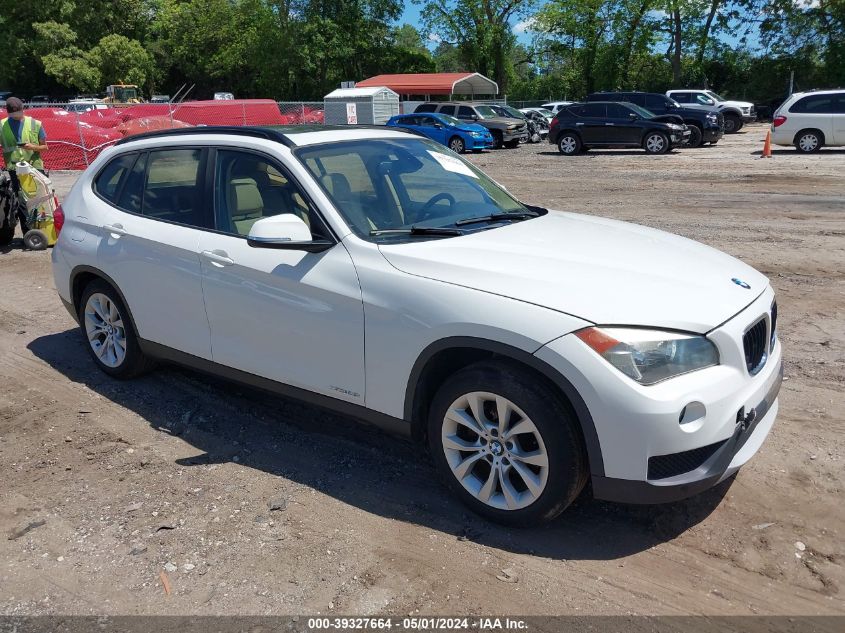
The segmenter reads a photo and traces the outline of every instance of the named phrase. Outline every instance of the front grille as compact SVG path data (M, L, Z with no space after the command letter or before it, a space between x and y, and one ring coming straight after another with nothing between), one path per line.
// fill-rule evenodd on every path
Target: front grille
M697 469L713 455L728 440L724 440L713 444L683 452L674 454L650 457L648 461L648 480L657 480L677 476Z
M771 326L770 345L769 347L770 351L774 348L777 332L776 328L777 326L777 305L776 301L772 303L771 312L771 318L770 316Z
M748 372L753 375L757 373L764 365L767 357L767 331L765 318L761 318L747 331L743 337L743 343L745 359Z

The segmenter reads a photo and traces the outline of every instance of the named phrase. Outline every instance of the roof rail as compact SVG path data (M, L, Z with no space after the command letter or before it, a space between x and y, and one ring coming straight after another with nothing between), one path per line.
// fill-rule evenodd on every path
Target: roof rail
M137 140L173 136L182 136L202 134L227 134L260 138L277 141L288 147L294 146L293 142L281 132L268 127L248 126L210 126L200 125L195 127L177 128L147 132L123 138L114 144L120 145Z
M191 127L151 131L123 138L116 142L115 145L120 145L137 140L174 136L183 136L201 134L227 134L260 138L276 141L288 147L295 147L296 143L286 135L291 134L318 131L327 131L345 129L359 129L386 130L402 132L424 137L425 135L418 131L397 127L388 127L384 125L312 125L262 126L210 126L202 125Z

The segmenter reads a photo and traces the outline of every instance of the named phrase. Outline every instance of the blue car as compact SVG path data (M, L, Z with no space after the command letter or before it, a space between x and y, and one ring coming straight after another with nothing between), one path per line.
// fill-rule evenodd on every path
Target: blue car
M446 146L458 154L468 151L478 152L494 147L494 140L489 130L478 124L465 123L451 116L437 113L418 113L393 116L386 125L406 128L418 131L429 138Z

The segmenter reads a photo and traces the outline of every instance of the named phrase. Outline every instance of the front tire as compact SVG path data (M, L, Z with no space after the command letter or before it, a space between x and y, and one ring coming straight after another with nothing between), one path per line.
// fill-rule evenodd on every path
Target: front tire
M88 349L97 366L106 373L116 378L123 379L134 377L150 369L153 364L142 352L127 309L119 295L112 286L101 280L95 280L86 286L82 294L79 309L79 323Z
M498 130L491 130L491 134L494 140L493 149L501 149L504 144L502 132Z
M690 137L688 142L685 146L692 148L696 148L700 147L703 143L703 135L701 129L694 125L689 126L690 133Z
M820 150L824 143L820 133L812 130L804 130L796 135L794 144L798 151L804 153L814 153Z
M664 154L669 151L670 147L669 140L667 136L661 132L649 132L646 136L643 142L643 147L647 153L656 155L660 154Z
M582 143L579 137L575 134L566 132L561 135L557 142L559 152L567 156L573 156L579 154L582 150Z
M742 126L742 122L738 116L734 114L728 114L724 116L724 133L729 134L737 133Z
M518 366L503 362L483 362L468 367L456 373L441 386L432 402L428 423L429 448L439 473L457 496L475 512L490 520L513 526L535 525L549 521L561 513L580 493L587 481L587 462L579 429L569 410L554 391Z
M456 136L450 139L449 144L449 148L457 154L461 154L465 152L465 143L460 137Z

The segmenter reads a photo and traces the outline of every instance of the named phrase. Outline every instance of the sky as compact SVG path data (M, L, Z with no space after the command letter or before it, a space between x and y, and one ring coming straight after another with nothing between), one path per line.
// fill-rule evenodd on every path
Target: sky
M422 32L423 28L422 22L420 14L422 8L415 3L408 1L405 4L402 16L398 22L400 24L408 23L412 25ZM532 40L532 34L527 28L526 22L514 23L514 32L519 42L525 44L530 44ZM729 36L720 38L729 44L737 45L739 39L738 34L733 37ZM801 3L807 6L816 6L819 0L793 0L797 3ZM759 44L756 36L752 35L749 41L749 45L753 48ZM429 48L433 49L437 42L431 42Z

